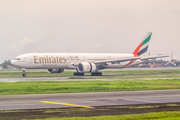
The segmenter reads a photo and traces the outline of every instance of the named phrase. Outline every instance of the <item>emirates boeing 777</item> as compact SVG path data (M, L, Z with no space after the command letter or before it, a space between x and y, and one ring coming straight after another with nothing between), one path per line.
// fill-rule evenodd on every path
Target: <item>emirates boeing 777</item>
M147 53L148 48L150 39L152 34L150 31L143 40L138 46L132 54L108 53L30 53L21 55L16 57L11 63L15 66L20 68L23 72L22 77L26 77L25 69L47 69L49 73L61 73L66 69L75 69L77 72L74 73L74 76L83 76L85 72L86 73L91 73L92 76L101 76L103 72L100 72L100 70L108 68L113 68L111 69L118 68L124 68L143 63L150 59L156 58L167 57L169 56L165 55L147 56L144 54Z

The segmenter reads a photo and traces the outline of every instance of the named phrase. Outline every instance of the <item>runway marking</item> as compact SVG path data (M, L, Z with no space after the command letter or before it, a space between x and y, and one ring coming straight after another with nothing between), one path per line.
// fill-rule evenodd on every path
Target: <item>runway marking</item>
M73 104L61 103L55 102L45 101L41 101L39 102L45 103L54 104L58 104L72 106L80 107L89 108L93 108L95 107L86 106Z

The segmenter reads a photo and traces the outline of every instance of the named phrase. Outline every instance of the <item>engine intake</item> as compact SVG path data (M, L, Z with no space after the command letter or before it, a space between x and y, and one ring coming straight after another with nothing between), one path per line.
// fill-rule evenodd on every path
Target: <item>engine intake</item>
M79 63L77 67L77 71L80 73L85 73L96 72L97 70L96 65L93 63L86 62L82 62L80 63Z
M48 69L48 72L51 73L61 73L65 70L63 69Z

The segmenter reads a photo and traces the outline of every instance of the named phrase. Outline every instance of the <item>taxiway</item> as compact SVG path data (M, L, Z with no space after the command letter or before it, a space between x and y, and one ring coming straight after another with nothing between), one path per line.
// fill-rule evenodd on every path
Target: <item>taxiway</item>
M32 109L53 108L58 108L75 107L79 107L92 108L98 106L103 106L124 105L134 105L143 104L164 103L179 103L180 101L180 90L151 90L147 91L134 91L114 92L106 92L86 93L73 93L53 94L44 94L24 95L16 95L0 96L0 110L7 110Z

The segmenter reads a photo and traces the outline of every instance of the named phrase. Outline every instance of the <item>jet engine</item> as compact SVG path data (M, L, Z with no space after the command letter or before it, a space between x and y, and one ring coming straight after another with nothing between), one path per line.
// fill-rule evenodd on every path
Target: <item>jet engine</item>
M80 73L85 73L96 72L97 70L96 65L93 63L86 62L82 62L80 63L79 63L77 67L77 71Z
M48 69L48 72L51 73L61 73L65 70L63 69Z

